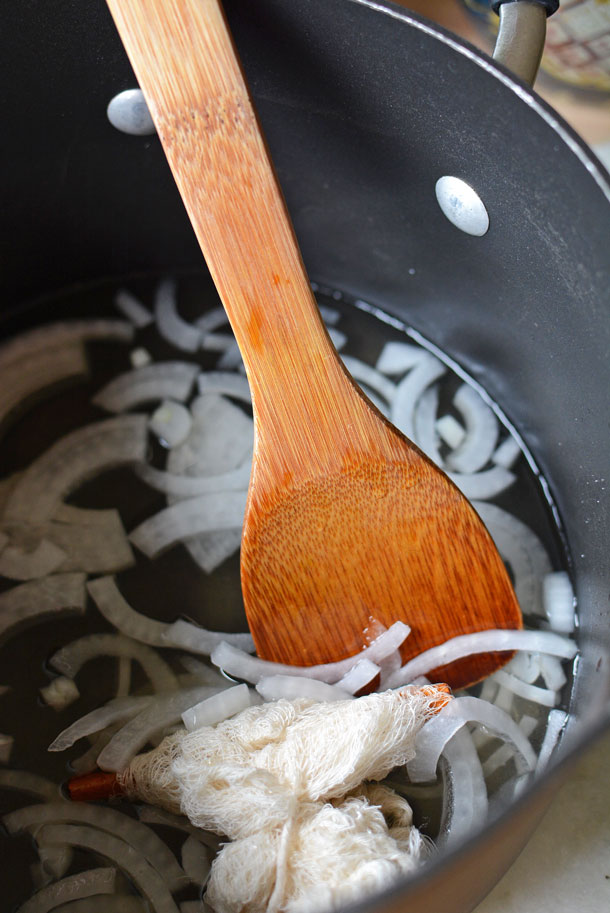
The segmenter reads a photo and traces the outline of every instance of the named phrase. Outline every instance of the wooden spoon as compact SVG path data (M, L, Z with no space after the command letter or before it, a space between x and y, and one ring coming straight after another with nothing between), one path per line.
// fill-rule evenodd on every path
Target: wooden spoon
M336 660L359 651L372 619L388 626L395 620L405 620L413 629L402 650L405 659L453 636L482 629L521 627L521 616L507 573L487 531L460 491L361 394L343 366L324 328L218 0L107 0L150 110L171 168L242 353L251 387L255 429L254 458L241 552L242 588L248 620L260 657L295 664L312 664ZM476 681L507 660L507 653L474 657L437 672L455 688Z

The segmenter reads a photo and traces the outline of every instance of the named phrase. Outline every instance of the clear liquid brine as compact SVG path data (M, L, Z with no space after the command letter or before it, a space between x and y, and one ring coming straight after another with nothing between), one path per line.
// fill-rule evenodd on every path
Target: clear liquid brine
M177 687L193 687L203 656L146 642L131 651L135 628L122 635L123 658L102 646L73 673L59 675L53 659L61 648L96 632L118 637L117 627L101 613L85 584L111 575L123 599L138 615L166 624L183 617L207 629L226 632L246 631L239 576L239 541L252 441L251 411L239 354L209 278L186 275L174 284L154 278L78 289L4 319L0 358L0 414L2 442L0 461L0 698L0 806L2 814L50 799L64 802L61 786L72 772L94 769L97 753L126 720L80 740L63 752L48 752L48 746L68 725L111 700L161 691L166 673ZM331 336L351 373L377 407L449 473L480 512L506 562L520 600L526 628L570 633L569 611L556 623L545 594L545 580L568 586L568 556L548 488L503 413L467 376L413 331L368 303L348 301L339 291L314 288ZM547 722L559 733L572 688L570 662L518 653L507 668L471 691L506 711L527 737L536 754L552 749ZM78 847L51 849L27 830L0 834L4 910L17 910L33 893L81 871L118 865L115 893L139 894L142 890L110 855ZM511 783L523 775L520 764L501 739L477 730L472 737L484 775L491 814L513 793ZM392 773L391 784L412 802L417 824L434 839L447 816L443 798L450 776L442 765L437 784L411 784L403 769ZM169 846L179 865L186 831L158 823L149 825ZM170 890L176 905L201 898L201 885L188 880ZM139 813L126 801L112 800L117 811L133 819ZM204 502L209 507L203 518L195 508ZM65 581L71 596L56 595ZM149 653L161 658L147 666Z

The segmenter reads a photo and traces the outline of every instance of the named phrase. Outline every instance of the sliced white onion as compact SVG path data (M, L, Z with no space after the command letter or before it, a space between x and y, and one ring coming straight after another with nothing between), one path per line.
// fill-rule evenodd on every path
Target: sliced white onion
M521 766L521 772L534 770L536 762L536 756L528 740L518 726L504 711L477 698L471 697L460 697L448 702L438 713L421 728L415 739L415 757L406 764L410 779L416 782L423 782L434 779L439 758L448 742L458 730L468 722L475 722L492 731L505 741L511 743L514 748L516 757Z
M209 656L216 647L222 642L226 642L240 650L251 653L255 650L253 639L249 633L230 633L212 631L182 619L180 619L167 627L160 645L178 647L190 652Z
M236 341L231 340L231 343L226 347L217 363L217 367L222 370L239 369L243 364L240 350Z
M450 448L455 449L460 446L465 437L466 431L453 415L449 414L445 414L437 419L436 424L436 430L440 437Z
M524 682L532 684L538 679L541 673L540 654L534 653L518 652L504 668L509 672L516 676Z
M233 335L229 333L210 333L204 334L202 341L202 349L206 351L219 352L224 352L228 351L232 352L237 349L237 345Z
M203 334L199 327L184 320L177 312L176 283L172 280L166 280L160 283L156 292L154 309L157 328L161 336L178 348L185 351L194 352L199 349Z
M331 684L335 683L345 675L353 665L364 658L377 663L400 647L410 632L410 628L402 622L395 622L391 627L377 638L374 642L357 654L337 662L303 667L266 661L250 656L225 642L221 643L211 654L211 661L227 673L256 684L264 677L275 675L297 675L320 680Z
M113 895L94 896L75 901L56 908L55 913L150 913L150 907L141 897L130 894L117 894Z
M0 555L0 566L4 575L16 579L44 576L54 570L99 573L125 569L135 562L119 513L115 510L84 510L60 503L52 520L46 522L33 524L22 522L6 525L14 544Z
M378 690L383 691L387 689L387 685L386 684L390 677L401 668L402 662L402 657L399 650L396 650L395 652L382 661L380 663L380 678Z
M568 721L568 715L565 711L558 709L552 709L548 715L546 731L538 756L536 771L537 776L547 768L560 737Z
M118 698L130 695L132 674L132 662L130 658L126 656L118 657L117 666L117 685L115 695Z
M180 721L182 713L190 707L215 693L219 690L206 685L179 691L167 696L155 698L150 704L116 733L97 758L98 765L102 770L118 772L126 768L133 757L140 751L153 735Z
M205 885L210 873L211 864L207 848L198 840L194 836L190 835L183 844L181 850L181 860L184 871L191 881L195 884L201 887ZM183 909L181 904L181 913L183 913Z
M0 575L13 580L29 580L39 578L52 573L60 567L66 559L66 552L52 542L42 539L30 552L20 547L9 545L4 548L0 554Z
M247 403L251 403L251 396L249 384L245 376L226 371L209 371L200 373L198 380L198 386L200 394L207 394L211 393L222 394L242 401Z
M516 438L510 435L500 443L492 456L492 462L507 469L511 469L515 463L522 454L521 448Z
M359 389L377 409L384 416L389 419L390 415L390 408L386 401L381 398L378 394L365 384L362 382L358 382Z
M89 340L114 340L128 342L132 340L134 333L133 327L127 321L102 319L62 321L40 326L32 330L23 333L0 345L0 374L4 377L5 368L12 362L44 353Z
M467 728L463 727L456 732L445 745L441 761L441 771L443 782L443 804L438 842L445 846L455 846L481 828L485 823L488 809L487 792L481 764L471 736Z
M393 401L396 391L396 384L390 380L379 371L357 358L347 355L343 355L342 360L347 370L356 381L365 385L380 395L388 404Z
M337 680L336 687L342 691L346 692L351 695L355 695L373 682L376 677L381 675L381 664L383 663L385 668L385 660L379 660L380 666L365 657L357 661L341 678ZM396 654L390 654L391 657Z
M435 464L440 466L443 462L439 450L436 429L436 417L438 409L439 396L438 385L433 385L428 388L419 399L415 407L414 416L414 441L418 446Z
M81 511L84 516L79 517L75 510L76 523L56 522L59 513L55 513L55 519L43 524L41 528L42 535L66 554L60 566L61 571L83 571L89 574L116 572L130 567L136 562L119 513L115 510L101 510L99 511ZM95 520L91 520L91 514L100 514Z
M18 913L46 913L62 904L93 895L114 893L116 874L116 868L98 868L78 873L64 878L40 890L27 901L19 907Z
M172 852L156 833L142 823L131 816L105 805L66 801L23 807L4 816L2 821L10 834L29 829L37 835L40 828L52 824L74 823L114 835L138 852L156 870L165 874L168 886L172 891L184 885L185 877ZM69 845L70 840L60 841Z
M183 831L193 836L215 852L217 852L222 842L222 838L210 831L205 830L192 824L186 816L176 815L164 809L148 805L140 805L137 810L140 820L146 823L168 827Z
M347 337L345 333L333 327L328 327L327 330L330 338L337 351L341 351L341 350L345 345L347 341Z
M120 839L92 827L73 825L60 825L48 824L37 835L37 839L49 844L53 843L64 844L85 848L108 858L127 874L150 903L155 913L178 913L178 909L169 891L164 876L151 866L141 853Z
M514 692L497 683L499 686L493 704L508 713L507 714L512 715L514 700Z
M161 442L164 446L171 448L183 443L187 438L190 432L192 424L191 412L181 403L166 398L150 417L148 425L149 429Z
M107 509L89 509L78 507L70 504L60 503L53 517L53 521L58 523L88 527L92 526L105 533L113 528L115 524L120 523L120 516L117 510L113 508Z
M10 417L14 417L17 410L24 408L39 391L46 391L69 379L85 377L88 369L86 354L81 343L73 343L62 347L39 351L21 357L3 367L2 372L2 385L0 389L0 424Z
M339 322L341 315L339 311L326 305L318 305L318 308L325 324L333 326Z
M89 748L80 755L76 757L72 757L69 762L70 769L75 775L88 773L97 769L97 757L101 751L109 742L112 737L120 728L121 723L111 725L101 731L93 737Z
M397 688L410 683L419 675L427 675L433 670L469 656L483 653L502 652L521 650L546 653L568 659L573 659L577 652L577 646L573 641L552 632L525 630L493 629L458 636L449 640L418 655L404 665L388 682L388 688Z
M471 474L466 474L449 471L448 476L461 491L464 496L470 500L479 500L484 501L495 497L504 491L516 481L516 477L510 471L498 466L494 466L489 469Z
M69 611L83 613L86 605L85 575L78 573L58 574L21 584L0 594L0 638L11 629L50 613Z
M389 375L401 375L415 367L424 357L424 353L420 347L414 345L396 341L386 342L378 358L376 365L377 370Z
M50 665L57 671L69 677L75 677L86 662L101 656L128 657L138 662L152 683L156 691L170 691L177 687L177 679L169 666L156 651L145 645L119 634L100 633L85 636L70 643L59 649L50 659Z
M249 457L236 469L214 475L196 476L178 475L159 470L147 464L143 464L136 467L136 473L150 486L168 495L182 499L212 493L245 490L249 483L251 468L251 461Z
M142 347L138 347L130 352L130 362L133 368L140 368L151 363L152 361L152 357L148 351Z
M391 417L393 424L409 438L413 441L415 436L414 419L414 412L417 401L427 388L446 372L446 367L435 357L428 353L420 354L420 356L415 366L397 385L395 395L392 402Z
M58 712L66 708L81 696L75 682L71 679L63 676L59 676L54 679L46 686L39 689L42 699L50 706Z
M488 530L502 558L509 566L512 573L515 594L523 613L542 614L542 579L551 572L550 560L543 545L530 528L515 517L495 505L476 501L473 506Z
M123 464L144 462L146 450L146 415L124 415L87 425L62 437L37 459L22 473L7 500L4 513L5 522L39 523L48 520L54 515L62 501L81 484L97 474Z
M119 590L114 577L108 576L95 579L87 584L87 588L102 615L120 632L137 641L154 646L166 646L165 635L170 625L150 618L134 610L125 599Z
M220 674L218 670L212 668L204 662L189 654L184 654L179 657L179 662L189 675L198 683L212 685L219 688L231 686L229 680Z
M10 756L11 756L14 744L14 736L0 732L0 763L7 765L10 761Z
M503 669L498 669L493 676L500 685L517 695L527 700L541 705L547 707L555 707L558 701L558 697L557 692L525 682Z
M137 368L117 376L99 391L93 398L93 403L109 412L120 413L144 403L169 399L181 402L185 401L190 394L199 370L198 365L182 361L167 361L154 363Z
M247 492L222 492L207 494L181 501L159 512L139 525L130 535L131 540L147 557L152 558L174 545L199 534L219 530L241 528L243 521L247 497Z
M133 717L151 703L152 698L147 696L117 698L100 707L93 710L74 722L60 733L49 746L48 751L62 751L72 746L75 742L84 737L100 731L114 723L122 722Z
M458 389L453 400L454 407L461 413L466 430L466 435L463 441L447 458L447 465L454 471L460 473L475 473L482 469L490 459L495 449L499 433L499 425L498 420L492 409L483 400L478 392L465 382Z
M116 307L123 315L128 320L138 329L144 328L152 323L154 319L152 314L149 309L144 306L141 301L128 291L124 289L119 289L114 298L114 303Z
M566 683L567 679L566 675L558 658L552 656L544 655L540 657L540 673L547 687L552 690L559 691Z
M9 789L28 793L44 801L57 802L62 799L61 789L57 784L46 778L28 771L9 769L0 769L0 789Z
M480 699L493 703L499 688L498 684L490 676L483 681L479 695ZM418 680L415 678L414 682Z
M575 626L575 596L569 576L564 570L546 574L542 581L542 598L543 608L552 630L562 633L571 633Z
M183 543L196 563L206 574L210 574L226 560L239 550L241 543L241 528L221 530L210 533L205 533Z
M422 675L415 678L410 684L418 688L430 685L433 684L428 677Z
M514 753L512 747L508 744L504 743L493 752L485 761L482 766L484 776L488 779L491 775L514 757ZM521 730L528 739L530 737L537 725L537 720L530 716L524 715L518 724Z
M208 726L212 726L253 705L251 692L247 685L240 684L218 692L187 708L182 714L182 721L188 732Z
M50 846L38 845L38 851L39 861L38 866L32 866L31 868L33 879L37 887L41 887L49 883L49 881L61 879L66 873L72 864L73 858L73 852L71 848L66 846Z
M226 312L223 307L217 306L207 311L195 320L195 324L204 334L211 332L228 323L228 317Z
M256 685L256 689L265 701L276 701L282 699L293 700L297 698L308 698L320 702L353 699L353 694L337 685L330 685L321 681L300 676L284 675L272 675L261 679Z
M167 465L168 471L175 474L187 474L192 476L211 475L225 472L236 468L251 456L253 443L253 421L240 407L221 395L215 394L206 394L195 398L191 404L193 423L192 433L184 444L173 449L168 456Z

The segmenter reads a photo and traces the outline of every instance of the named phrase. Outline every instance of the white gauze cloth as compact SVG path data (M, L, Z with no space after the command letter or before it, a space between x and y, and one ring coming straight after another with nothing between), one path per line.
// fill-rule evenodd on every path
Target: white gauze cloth
M362 786L368 780L379 780L414 756L414 739L422 725L449 699L444 686L408 687L351 700L322 703L309 699L281 700L248 708L229 720L188 733L181 730L166 738L155 750L137 757L118 778L127 794L187 815L193 824L230 838L234 842L224 846L213 865L205 899L219 913L255 913L301 910L316 904L329 908L385 886L395 877L414 868L422 850L422 839L412 825L409 805L386 787Z

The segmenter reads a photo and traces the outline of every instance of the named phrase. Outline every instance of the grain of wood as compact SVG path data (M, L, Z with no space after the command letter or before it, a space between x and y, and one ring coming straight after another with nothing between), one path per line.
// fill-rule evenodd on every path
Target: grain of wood
M252 392L255 427L255 450L241 554L242 587L248 619L259 655L276 661L311 664L336 660L360 650L371 617L388 626L399 618L413 627L403 649L405 659L450 637L480 629L522 626L519 609L501 559L479 518L453 484L363 397L343 366L324 328L221 8L215 0L107 0L146 99L177 184L242 353ZM462 662L438 673L456 687L476 680L501 665L506 657L486 656Z

